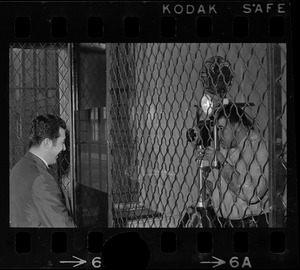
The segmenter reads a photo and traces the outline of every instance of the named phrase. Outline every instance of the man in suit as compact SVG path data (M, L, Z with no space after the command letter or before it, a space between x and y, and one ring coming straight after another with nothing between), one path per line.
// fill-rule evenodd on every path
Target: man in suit
M49 114L39 116L33 120L33 125L30 132L29 143L29 150L15 165L12 169L10 175L10 227L76 227L74 222L67 209L64 196L60 186L50 172L48 166L55 163L60 152L65 150L66 124L60 117Z

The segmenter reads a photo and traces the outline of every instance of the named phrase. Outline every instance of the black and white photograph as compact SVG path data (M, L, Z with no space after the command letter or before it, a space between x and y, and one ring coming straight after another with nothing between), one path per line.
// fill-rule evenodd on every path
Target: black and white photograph
M289 206L287 168L287 43L10 43L9 51L9 226L13 228L187 228L283 228L287 226L287 210Z
M297 50L294 45L296 9L291 0L255 1L238 0L160 1L0 1L0 68L1 96L0 100L2 136L0 234L0 269L248 269L299 269L299 199L297 164L297 88L293 85L297 80Z

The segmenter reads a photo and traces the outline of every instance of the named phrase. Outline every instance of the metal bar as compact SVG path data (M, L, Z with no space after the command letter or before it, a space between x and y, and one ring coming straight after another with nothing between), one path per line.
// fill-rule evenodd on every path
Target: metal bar
M269 219L269 227L273 227L276 223L275 215L275 211L273 208L274 200L273 191L276 192L275 177L274 154L275 151L273 143L275 138L274 133L274 128L275 124L274 122L275 118L274 114L275 110L274 108L275 104L275 96L273 93L275 88L274 85L273 63L274 61L273 48L271 43L267 48L268 66L268 73L269 79L268 77L269 99L269 154L269 189L270 193L269 198L270 210L271 208Z
M270 227L283 227L283 206L280 195L283 189L284 181L283 182L284 175L283 168L279 158L282 151L282 126L280 118L282 111L281 97L282 93L280 84L281 70L281 62L280 47L276 44L270 44L268 47L268 70L269 104L269 179L269 189L270 193L269 200L271 210L269 224Z
M77 226L80 219L80 215L79 218L76 214L76 201L77 203L76 185L77 179L81 176L80 166L78 166L79 153L78 136L79 136L76 132L78 125L78 114L76 119L75 111L78 111L78 79L79 81L78 74L78 53L76 44L70 44L70 48L71 76L70 75L71 83L71 103L72 101L71 109L73 118L72 119L73 129L73 134L72 138L73 142L71 140L73 152L74 153L70 156L73 157L73 173L72 184L73 202L73 206L74 212L73 216Z
M73 45L69 43L68 44L68 49L67 47L68 55L68 61L69 69L68 84L70 89L69 93L70 93L69 97L70 103L70 125L69 129L70 135L70 180L71 189L70 196L71 211L71 215L74 216L74 212L75 208L74 202L75 184L74 186L76 172L75 174L75 151L76 153L75 144L75 129L75 114L74 116L75 108L75 102L74 98L75 96L74 91L75 93L75 88L73 72L74 67L73 54Z
M21 88L23 89L26 84L25 81L25 54L23 49L20 51L21 55L21 64L20 62L21 68ZM23 119L26 117L26 109L24 112L24 98L21 98L21 109L23 113L20 112L21 116L21 121L22 127L26 120L27 119ZM25 154L26 148L27 148L24 143L23 148L23 154ZM23 93L25 95L28 93L24 93L24 90ZM24 141L24 138L21 139Z
M59 75L60 70L59 69L59 52L57 51L55 51L54 66L57 70L54 75L55 77L55 82L53 83L57 83L57 90L54 92L56 93L55 97L58 102L58 106L53 110L57 109L57 111L60 115L60 101L61 103L60 96ZM49 95L49 91L47 91L48 96ZM51 102L50 104L52 105Z
M88 141L87 145L88 153L88 177L89 177L88 181L88 185L91 187L93 187L92 182L92 166L91 168L92 162L92 157L91 149L92 149L91 145L93 138L92 119L91 121L92 116L92 114L91 116L92 111L90 108L88 111Z
M285 178L285 172L280 159L283 150L282 133L282 125L281 118L283 109L282 106L282 88L280 83L282 75L281 62L281 49L278 44L274 44L274 67L275 89L275 144L275 152L276 158L275 162L276 166L276 193L272 192L272 196L276 196L276 222L277 227L283 227L283 219L284 207L282 203L282 199L281 194L284 188Z
M45 54L44 52L44 73L45 78L44 83L45 81L45 86L47 86L49 84L48 79L48 74L47 70L48 64L48 57L47 50L44 50ZM48 107L49 105L48 100L47 98L45 104L46 111L48 114Z
M110 52L112 48L110 44L107 44L106 49L106 81L107 93L106 98L107 116L107 120L106 118L107 124L107 174L108 172L107 178L107 182L108 204L108 227L112 227L113 225L113 207L112 202L113 204L112 195L112 180L113 182L112 173L112 163L111 150L110 148L111 144L110 140L111 120L112 122L111 115L111 100L110 95L111 83L110 70L112 62L110 55Z
M214 142L214 149L219 150L218 142L217 125L217 124L214 120L214 128L213 133L214 139L213 144ZM217 155L215 155L212 165L215 168L219 167L218 166L218 162Z
M97 114L96 112L97 117L95 125L95 131L97 135L97 139L98 155L98 164L99 172L98 176L99 190L103 191L102 187L104 179L102 179L102 168L101 149L101 144L102 146L101 136L103 120L103 114L102 107L96 109Z

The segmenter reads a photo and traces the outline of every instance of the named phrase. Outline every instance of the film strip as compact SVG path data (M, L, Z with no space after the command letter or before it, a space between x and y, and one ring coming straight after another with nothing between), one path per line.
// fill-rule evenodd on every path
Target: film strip
M148 268L205 269L259 268L274 269L299 267L297 168L296 164L295 103L293 72L292 20L294 7L290 1L158 1L25 2L1 2L0 3L1 23L1 82L2 87L1 110L8 129L1 167L3 175L1 199L0 268L71 268L108 269L118 267L144 269ZM67 127L57 135L58 147L48 135L32 135L31 120L41 114L59 115ZM247 129L247 120L241 125L233 124L229 130L236 128L232 141L237 145L226 148L226 138L220 127L227 129L218 113L232 104L241 120L240 110L244 110L246 119L252 119L252 128ZM256 141L257 137L259 133L263 140L248 149L245 144L233 163L234 151L242 140ZM246 130L252 134L243 140L238 137ZM24 163L24 157L34 163L35 169ZM252 153L246 165L245 148ZM220 148L228 149L218 160ZM36 119L35 125L46 120ZM47 136L37 143L39 136ZM252 184L251 195L247 193ZM210 156L211 149L217 152ZM241 174L244 180L239 184ZM44 145L43 152L38 146Z

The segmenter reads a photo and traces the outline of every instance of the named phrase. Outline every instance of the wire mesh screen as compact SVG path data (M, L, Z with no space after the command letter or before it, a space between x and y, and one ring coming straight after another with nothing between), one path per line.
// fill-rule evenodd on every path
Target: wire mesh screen
M54 114L59 116L66 121L69 130L71 123L70 83L69 76L70 76L69 55L67 44L11 44L9 52L9 144L10 154L9 159L10 169L14 166L17 161L25 154L28 149L29 134L33 119L40 114ZM60 154L57 165L52 166L53 173L69 200L66 200L71 211L72 187L70 173L71 168L70 159L70 151L69 134L67 131L66 146L67 150Z
M276 220L270 224L270 217L276 204L281 203L281 216L286 208L286 153L286 46L282 44L233 44L229 43L203 44L168 44L148 43L146 44L110 44L107 51L108 67L108 77L109 149L111 165L109 175L111 184L109 193L112 201L113 226L118 227L243 227L282 226ZM240 143L234 147L221 146L225 137L221 121L216 115L230 105L241 110L252 124L250 128L243 125L231 125L239 128L237 132L246 131L245 136L239 138L242 133L234 133L234 141ZM214 145L222 155L216 166L208 158L210 150ZM272 164L277 160L282 161L281 180L274 176ZM271 138L274 134L280 143L281 153L269 151L275 147ZM277 91L276 108L271 106L275 83ZM205 114L202 106L204 102L212 102ZM205 135L203 129L208 133L207 143L203 143ZM280 68L280 74L274 72L275 66ZM231 121L226 113L222 120ZM280 181L285 185L277 185ZM225 176L231 171L230 177ZM275 129L280 130L275 135ZM279 117L280 121L273 121ZM215 144L218 139L220 145Z

